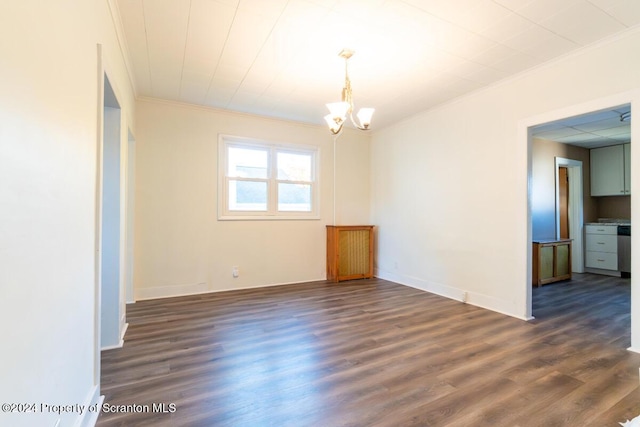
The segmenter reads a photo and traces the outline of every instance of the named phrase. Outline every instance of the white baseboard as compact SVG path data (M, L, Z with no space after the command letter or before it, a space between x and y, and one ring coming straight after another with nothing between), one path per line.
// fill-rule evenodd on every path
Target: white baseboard
M590 273L604 275L615 277L621 277L621 271L607 270L595 268L585 268L584 270L586 273Z
M380 278L448 298L519 319L527 321L532 319L515 313L515 308L511 302L499 299L478 293L469 291L430 281L415 277L396 274L377 269L375 276Z
M289 282L263 284L259 285L210 290L207 284L203 283L195 285L184 285L168 286L149 288L145 288L136 290L136 301L194 295L201 294L213 293L263 288L267 287L280 286L304 283L308 282L325 281L327 277L319 277L317 278L305 279Z
M104 396L99 395L99 386L94 386L83 403L85 408L86 408L81 415L79 415L73 427L95 427L104 399Z
M122 329L119 341L117 344L109 346L105 346L101 347L101 351L114 349L121 348L124 346L124 337L129 325L128 323L125 323L123 328Z
M200 283L196 284L187 284L167 286L144 288L135 290L135 297L136 301L142 300L163 298L196 294L210 292L207 283Z

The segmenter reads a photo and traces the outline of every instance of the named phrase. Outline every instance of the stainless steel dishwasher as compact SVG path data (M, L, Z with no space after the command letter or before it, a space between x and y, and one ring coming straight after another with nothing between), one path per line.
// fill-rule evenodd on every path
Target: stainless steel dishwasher
M618 225L617 232L618 267L622 277L630 277L631 273L631 225Z

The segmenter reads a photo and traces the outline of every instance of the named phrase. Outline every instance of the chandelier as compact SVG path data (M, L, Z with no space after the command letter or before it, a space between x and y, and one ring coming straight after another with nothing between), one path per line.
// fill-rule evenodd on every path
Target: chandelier
M371 119L375 109L373 108L361 108L357 114L357 122L353 117L354 104L350 80L348 74L348 61L355 51L348 49L343 49L338 55L345 59L345 82L342 91L342 102L327 103L326 105L330 112L324 118L330 130L333 135L338 135L341 131L348 115L351 122L360 130L369 130Z

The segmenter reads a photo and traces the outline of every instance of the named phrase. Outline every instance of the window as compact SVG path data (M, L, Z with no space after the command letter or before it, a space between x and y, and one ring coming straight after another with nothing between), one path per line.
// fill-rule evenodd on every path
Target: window
M318 219L318 183L317 174L318 148L308 146L280 144L224 135L219 138L219 189L218 193L219 219Z

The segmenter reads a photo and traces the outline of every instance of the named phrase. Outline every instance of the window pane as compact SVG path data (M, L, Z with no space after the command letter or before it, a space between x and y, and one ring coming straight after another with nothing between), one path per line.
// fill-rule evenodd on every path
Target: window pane
M228 206L230 211L267 211L267 182L243 181L229 180L229 195Z
M306 185L283 183L278 183L278 211L286 211L311 212L311 185Z
M282 152L277 152L277 167L278 165L277 179L281 180L298 181L312 181L312 157L310 154L306 154Z
M232 146L228 148L228 176L232 177L253 178L268 178L268 151L262 149L244 148L234 147Z

